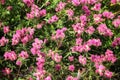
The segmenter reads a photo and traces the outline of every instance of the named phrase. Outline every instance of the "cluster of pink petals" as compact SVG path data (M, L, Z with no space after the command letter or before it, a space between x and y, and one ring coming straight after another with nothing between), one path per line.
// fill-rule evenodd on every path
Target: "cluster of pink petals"
M101 43L100 39L90 39L87 41L87 45L91 46L95 46L98 47L102 45L102 41Z
M102 13L103 17L105 17L109 19L113 19L114 18L114 14L111 12L105 11Z
M44 80L52 80L51 76L47 76Z
M97 73L101 76L105 76L107 78L111 78L113 76L113 72L110 71L106 69L106 67L101 64L97 64L95 65L96 67L96 73Z
M7 51L9 52L5 52L4 55L5 60L9 60L13 61L17 59L17 56L15 52L13 51Z
M29 8L33 3L34 5L34 0L23 0L23 1Z
M84 32L84 28L85 24L77 23L78 24L73 24L72 27L75 32L80 35Z
M97 28L98 32L102 35L112 37L113 36L113 32L108 28L107 28L106 24L100 24Z
M26 17L27 15L27 19L33 19L35 16L37 18L42 17L46 15L46 10L44 9L40 10L38 6L34 4L31 6L31 12L29 13L27 13Z
M101 3L96 3L92 9L92 10L97 11L101 10Z
M48 21L49 24L51 24L58 21L60 19L56 16L58 15L55 15L51 17Z
M10 30L9 29L9 26L5 26L3 27L3 31L6 35Z
M96 70L96 74L97 73L101 76L106 76L104 77L111 78L113 75L113 73L106 69L105 66L102 65L102 63L108 61L112 63L113 63L118 59L114 56L113 52L114 51L112 51L108 49L107 49L105 53L105 55L99 55L101 56L97 55L91 55L91 61L95 63Z
M64 10L64 8L66 4L67 3L61 1L57 4L57 8L56 6L55 11L61 11L63 8Z
M113 55L113 51L112 51L108 49L107 49L105 53L105 55L99 55L101 56L97 55L91 55L91 61L95 63L100 63L108 61L113 63L117 60L114 54Z
M29 56L27 52L28 51L21 51L21 52L18 56L24 59L28 58Z
M65 33L64 32L68 29L65 27L61 29L57 29L56 32L56 34L52 34L52 40L64 39L65 37Z
M93 26L89 26L85 31L87 33L91 35L94 33L95 29Z
M13 71L11 69L6 67L6 68L2 70L2 71L4 75L8 75Z
M75 66L73 65L69 65L69 70L73 72L75 70Z
M36 76L36 80L41 80L41 77L42 79L46 72L44 69L45 59L45 57L44 56L40 54L38 57L37 59L36 57L36 62L37 60L36 65L37 65L36 72L35 71L34 76Z
M66 80L79 80L77 78L69 75L70 76L67 76Z
M120 2L120 0L111 0L111 1L112 4L116 4Z
M6 0L0 0L0 2L3 6L5 4Z
M77 38L76 41L76 46L73 46L72 48L72 52L81 52L79 53L83 52L87 52L91 50L90 47L90 46L94 46L98 47L102 45L102 41L101 43L100 39L89 39L86 43L85 41L83 45L82 43L82 39L81 38Z
M0 46L5 46L8 42L9 40L4 37L3 36L0 40Z
M85 57L81 55L79 57L79 63L83 64L81 65L86 65L87 60L86 57Z
M93 15L94 21L95 23L99 23L103 21L102 16L102 14L95 14Z
M31 27L27 28L24 28L20 30L17 30L15 34L13 36L12 41L12 45L17 45L20 41L24 44L25 44L33 38L34 30L34 28L29 28Z
M38 54L37 55L41 54L40 48L41 50L43 42L44 41L37 39L39 38L35 38L33 44L32 42L32 47L30 51L32 51L30 52L34 55Z
M120 19L119 18L114 20L113 20L112 24L113 24L115 28L116 28L120 27Z
M116 47L116 46L120 45L120 37L116 38L115 38L112 43L112 47Z
M61 62L62 58L63 57L59 54L54 52L55 51L49 50L48 56L52 58L52 60L53 60L58 63Z

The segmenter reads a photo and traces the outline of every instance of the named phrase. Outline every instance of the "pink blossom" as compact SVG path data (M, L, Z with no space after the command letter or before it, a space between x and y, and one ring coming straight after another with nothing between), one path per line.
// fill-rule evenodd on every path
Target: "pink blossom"
M120 27L120 19L117 19L113 20L112 24L113 24L115 28L116 28Z
M57 4L57 8L56 6L55 11L61 11L63 8L64 10L64 8L66 4L67 3L65 3L61 1Z
M91 35L94 33L95 29L93 26L89 26L85 31L87 33Z
M106 24L100 24L97 28L98 32L102 35L112 37L113 35L112 31L108 28L107 28Z
M0 40L0 46L5 46L8 42L9 40L4 37L3 36Z
M81 38L76 38L76 45L82 45L83 39Z
M102 75L103 77L103 73L105 69L105 66L101 65L98 65L98 67L96 67L96 73L99 73L101 77Z
M7 9L7 10L11 11L13 7L12 6L8 6Z
M47 10L43 9L41 10L40 10L39 14L40 12L40 16L46 16L46 11Z
M49 24L51 24L59 20L59 18L55 15L51 17L48 21Z
M74 11L71 9L67 9L69 10L66 10L68 17L72 17L74 15Z
M10 52L5 52L4 55L5 60L9 60L13 61L17 59L17 56L15 52L13 51L8 51Z
M88 45L91 46L92 46L92 45L97 47L102 45L102 41L101 43L100 39L89 39L87 42Z
M9 32L10 30L9 31L9 26L4 26L3 29L3 31L5 34Z
M58 63L55 67L56 70L60 70L61 69L61 65L59 64Z
M86 57L83 57L81 54L79 57L79 63L82 63L80 64L85 65L86 63Z
M52 80L50 76L48 76L43 80Z
M109 19L113 19L114 18L114 14L112 12L104 11L102 14L103 16Z
M94 18L95 23L98 23L103 21L102 16L102 14L94 14L93 18Z
M16 65L21 66L22 64L23 63L19 60L17 60L16 63Z
M5 4L6 0L0 0L0 2L3 6Z
M104 76L108 78L111 78L113 75L113 73L108 70L105 70Z
M24 59L28 58L29 56L27 52L28 51L21 51L21 54L20 52L19 57L23 58Z
M52 55L52 59L58 63L59 62L61 62L62 58L62 56L57 53L55 53L53 57Z
M92 10L99 11L101 8L101 3L96 3L98 4L95 4L93 8L92 9Z
M73 72L75 69L74 65L69 65L69 70Z
M116 47L116 46L120 45L120 37L116 38L115 38L112 43L112 47Z
M11 69L6 67L3 71L2 69L2 71L4 75L8 75L13 71Z
M74 56L70 56L68 57L69 61L74 61Z
M80 0L72 0L72 4L75 6L79 6L80 4Z
M23 1L29 8L34 2L34 0L23 0Z

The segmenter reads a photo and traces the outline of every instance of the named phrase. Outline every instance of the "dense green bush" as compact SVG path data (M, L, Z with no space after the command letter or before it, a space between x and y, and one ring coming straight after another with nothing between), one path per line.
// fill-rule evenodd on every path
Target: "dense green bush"
M120 0L0 0L0 80L80 80L106 80L110 79L113 80L118 80L120 77L120 14Z

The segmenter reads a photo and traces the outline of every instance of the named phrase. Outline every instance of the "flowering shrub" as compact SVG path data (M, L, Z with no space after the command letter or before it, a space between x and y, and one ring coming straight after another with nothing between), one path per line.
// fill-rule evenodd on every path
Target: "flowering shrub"
M3 80L107 80L109 79L114 80L118 80L120 77L120 32L120 15L119 17L120 11L120 0L0 0L0 79Z

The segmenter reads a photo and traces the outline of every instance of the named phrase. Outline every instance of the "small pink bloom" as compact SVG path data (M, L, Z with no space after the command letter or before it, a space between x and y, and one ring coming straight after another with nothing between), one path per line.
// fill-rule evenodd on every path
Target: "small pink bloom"
M3 74L5 75L9 75L12 71L13 70L9 70L11 69L6 67L3 71L2 69Z
M50 76L48 76L43 80L52 80Z
M19 60L17 60L16 63L16 65L21 66L22 64L23 63Z
M108 78L112 78L113 74L113 73L108 70L105 70L104 76Z
M10 30L9 31L9 26L4 26L3 29L3 31L5 34L9 32Z
M85 65L86 63L86 57L83 57L81 54L79 57L79 63L82 63L80 64Z
M74 61L74 56L70 56L68 57L69 61Z
M61 69L61 65L59 64L58 63L55 67L56 70L60 70Z
M69 70L73 72L75 69L74 65L69 65Z

